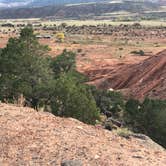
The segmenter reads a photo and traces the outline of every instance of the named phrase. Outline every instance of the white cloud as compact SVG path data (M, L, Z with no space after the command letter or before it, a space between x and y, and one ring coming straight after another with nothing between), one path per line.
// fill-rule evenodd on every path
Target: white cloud
M30 1L18 2L6 2L2 1L4 2L0 1L0 7L3 8L9 8L14 7L25 6L31 3L32 2L34 1L32 0L28 0Z

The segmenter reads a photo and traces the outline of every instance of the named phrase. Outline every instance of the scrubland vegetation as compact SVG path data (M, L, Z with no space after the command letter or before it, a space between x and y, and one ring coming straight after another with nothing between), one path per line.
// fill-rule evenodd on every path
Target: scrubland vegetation
M125 111L124 119L127 126L136 132L140 132L145 134L149 136L160 144L166 147L166 139L165 141L166 135L166 120L165 122L166 114L166 101L156 100L154 100L146 98L142 103L137 100L135 100L131 99L127 101Z
M4 102L17 103L23 95L21 103L25 106L34 107L38 112L42 108L46 111L48 111L58 116L67 117L72 117L89 124L95 124L96 122L101 120L101 114L109 115L119 121L123 127L127 127L135 132L140 132L146 134L162 145L166 147L166 120L165 122L166 114L166 101L146 99L142 102L132 99L127 101L119 92L103 90L99 90L92 86L85 84L88 80L87 78L76 70L76 54L72 52L65 50L58 56L53 58L47 56L49 49L49 47L39 43L31 27L26 27L21 32L19 38L10 38L6 47L0 50L0 100Z

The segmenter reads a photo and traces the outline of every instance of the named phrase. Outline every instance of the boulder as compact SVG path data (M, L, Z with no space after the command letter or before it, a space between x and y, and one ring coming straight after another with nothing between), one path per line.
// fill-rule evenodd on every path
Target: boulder
M83 166L82 162L79 160L65 160L67 161L63 161L61 164L61 166Z

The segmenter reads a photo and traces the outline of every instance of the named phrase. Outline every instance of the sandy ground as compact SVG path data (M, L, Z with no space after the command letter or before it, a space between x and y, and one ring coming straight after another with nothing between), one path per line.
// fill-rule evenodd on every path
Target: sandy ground
M86 166L143 166L162 166L166 165L166 151L147 137L143 139L131 137L130 139L123 138L111 132L98 127L86 125L76 120L70 118L68 119L56 117L48 113L36 112L29 108L18 107L13 105L1 104L0 105L0 165L9 166L27 165L32 166L60 165L61 162L65 160L72 160L76 159L81 161Z

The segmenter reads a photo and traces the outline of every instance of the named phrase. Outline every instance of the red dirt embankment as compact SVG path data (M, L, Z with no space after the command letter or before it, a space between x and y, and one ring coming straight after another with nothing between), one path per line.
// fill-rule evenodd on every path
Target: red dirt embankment
M105 89L109 89L111 88L117 90L121 90L135 98L142 99L146 96L153 98L155 98L166 99L166 50L163 51L137 64L127 65L123 65L110 70L109 69L105 70L95 71L89 71L85 73L90 77L91 81L91 83L96 85L99 88Z
M129 139L123 138L112 132L97 127L84 124L74 119L68 118L69 119L56 117L49 113L43 112L37 112L32 109L14 106L0 103L0 166L16 166L20 165L25 166L25 165L34 166L59 166L62 161L67 160L78 160L82 162L83 166L150 166L162 166L166 165L166 151L147 137L142 138L138 138L131 136Z

